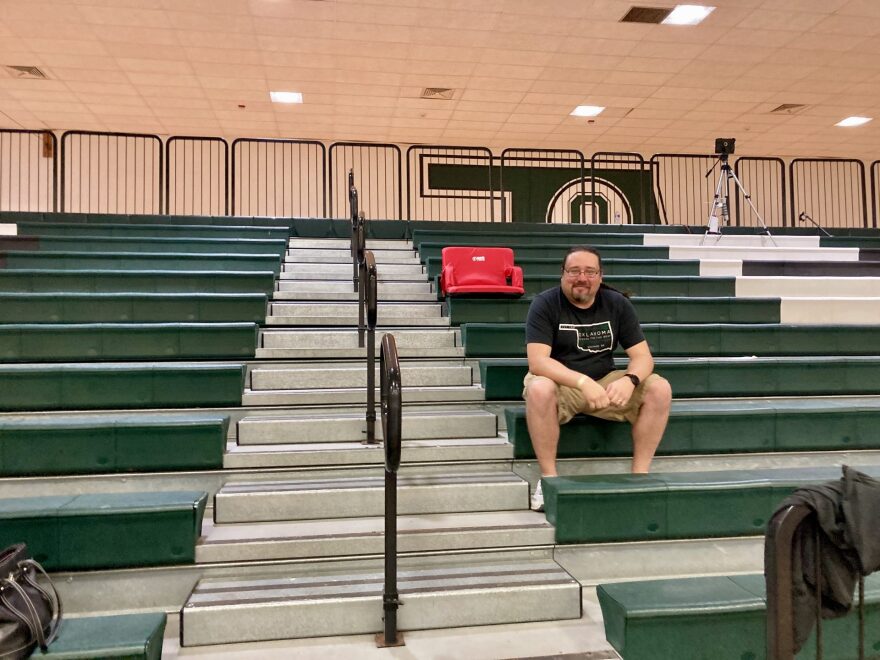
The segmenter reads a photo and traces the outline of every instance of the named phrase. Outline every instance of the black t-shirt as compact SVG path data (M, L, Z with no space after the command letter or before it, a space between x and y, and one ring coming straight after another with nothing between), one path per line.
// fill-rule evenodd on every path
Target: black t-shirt
M526 326L526 342L551 345L551 356L569 368L587 375L595 380L601 378L614 369L613 353L618 344L627 349L645 340L634 309L630 301L619 292L603 287L598 291L593 305L587 309L578 308L569 302L559 286L538 294L530 305Z

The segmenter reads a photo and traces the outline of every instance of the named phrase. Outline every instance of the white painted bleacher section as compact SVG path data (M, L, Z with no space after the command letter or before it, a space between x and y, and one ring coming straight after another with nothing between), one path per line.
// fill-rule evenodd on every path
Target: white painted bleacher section
M17 225L12 223L0 223L0 235L15 236L17 235Z

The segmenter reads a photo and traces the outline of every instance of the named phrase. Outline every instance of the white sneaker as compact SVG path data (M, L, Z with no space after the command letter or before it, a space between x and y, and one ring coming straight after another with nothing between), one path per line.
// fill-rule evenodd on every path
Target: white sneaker
M544 499L542 489L541 480L539 480L535 489L531 496L530 505L531 510L540 512L544 511Z

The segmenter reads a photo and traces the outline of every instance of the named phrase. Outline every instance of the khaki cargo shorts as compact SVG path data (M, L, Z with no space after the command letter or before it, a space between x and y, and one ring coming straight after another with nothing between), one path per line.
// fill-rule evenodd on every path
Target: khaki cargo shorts
M567 423L577 414L581 413L612 421L627 421L632 424L636 421L641 407L646 385L653 380L660 378L657 374L652 373L640 383L625 406L611 406L597 410L587 410L582 394L579 389L557 385L557 399L558 417L560 425ZM603 388L612 382L623 377L626 371L616 369L597 381ZM539 377L528 372L524 379L523 399L527 399L528 384Z

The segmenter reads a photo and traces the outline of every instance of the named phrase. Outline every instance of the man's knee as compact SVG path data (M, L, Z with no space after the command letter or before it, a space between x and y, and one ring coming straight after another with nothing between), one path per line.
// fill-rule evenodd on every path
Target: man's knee
M555 410L557 403L557 387L554 381L543 377L536 377L530 381L527 387L526 396L527 408L540 408L542 409L551 408Z
M672 395L672 391L671 386L665 378L659 376L650 380L646 385L643 397L643 404L648 403L652 406L656 407L667 408L671 405Z

